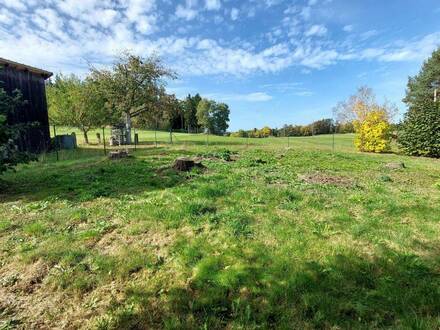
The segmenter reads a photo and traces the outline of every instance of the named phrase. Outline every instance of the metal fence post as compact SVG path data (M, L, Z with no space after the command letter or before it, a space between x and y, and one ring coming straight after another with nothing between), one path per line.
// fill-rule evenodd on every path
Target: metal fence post
M56 125L53 125L54 137L55 145L56 157L57 161L59 161L58 144L58 139L55 137L57 137L56 132Z
M106 152L106 147L105 132L105 127L102 128L103 141L103 145L104 155L108 154Z

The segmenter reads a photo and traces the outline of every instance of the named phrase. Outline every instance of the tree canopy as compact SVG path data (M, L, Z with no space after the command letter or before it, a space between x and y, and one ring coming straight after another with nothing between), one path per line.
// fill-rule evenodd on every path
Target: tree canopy
M404 117L398 137L398 141L405 153L410 155L436 157L440 157L440 57L440 47L432 55L423 65L420 72L415 76L408 79L406 95L403 101L408 105L408 110ZM434 94L436 88L437 90L437 102L434 101Z
M100 69L92 68L90 76L90 79L96 83L106 99L106 106L122 120L126 123L128 142L130 142L131 119L143 112L150 110L156 105L161 92L165 84L165 79L171 79L176 77L175 73L166 67L158 57L152 56L145 58L127 53L123 53L117 60L111 69Z
M67 76L57 75L54 80L47 85L47 98L49 110L49 115L52 123L62 125L66 125L79 128L83 132L85 143L88 143L88 136L87 134L90 129L98 127L110 121L111 113L106 111L105 104L106 100L95 82L90 79L82 80L74 75Z
M218 103L212 100L203 99L198 103L197 110L197 119L199 124L210 133L215 134L224 134L229 126L229 117L230 111L228 105L224 103Z

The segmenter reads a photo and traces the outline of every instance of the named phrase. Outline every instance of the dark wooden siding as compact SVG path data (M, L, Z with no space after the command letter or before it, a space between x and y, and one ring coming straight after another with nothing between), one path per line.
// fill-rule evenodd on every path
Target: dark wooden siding
M13 67L7 66L0 67L0 79L1 85L9 94L15 90L19 89L23 96L24 104L17 109L12 115L8 117L9 124L28 123L37 124L29 128L22 134L18 142L19 148L22 150L32 152L41 152L47 150L50 145L50 134L45 89L45 78L41 75L23 70L18 70Z

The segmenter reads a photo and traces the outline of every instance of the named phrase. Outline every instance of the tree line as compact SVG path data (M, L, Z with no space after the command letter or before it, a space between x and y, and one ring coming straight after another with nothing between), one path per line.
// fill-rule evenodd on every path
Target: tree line
M207 132L213 134L224 134L228 127L230 110L227 104L203 98L198 94L193 96L189 95L183 100L177 99L175 95L166 92L166 80L176 79L176 74L165 66L160 58L153 56L145 58L126 53L117 59L111 69L98 69L92 67L85 78L81 79L74 75L67 75L57 74L54 79L49 81L46 87L50 122L59 125L76 127L82 131L85 143L88 143L88 132L94 128L123 124L126 132L127 142L131 143L131 127L177 130L184 130L188 132Z
M276 137L282 137L293 136L291 137L308 136L337 133L339 134L354 133L354 126L352 122L341 123L329 118L319 120L307 125L295 125L287 124L279 128L271 128L267 126L260 129L255 128L251 130L241 130L231 133L230 136L235 137L266 138L271 136Z

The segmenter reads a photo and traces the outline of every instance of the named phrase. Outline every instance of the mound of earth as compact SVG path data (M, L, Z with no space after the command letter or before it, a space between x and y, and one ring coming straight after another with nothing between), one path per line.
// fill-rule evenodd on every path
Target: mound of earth
M300 175L299 178L304 182L311 184L326 184L340 186L349 186L353 185L353 180L349 178L340 176L332 175L321 173L317 172L319 173L313 173Z

